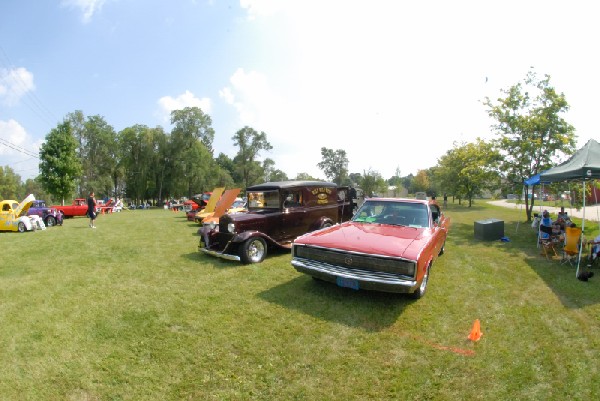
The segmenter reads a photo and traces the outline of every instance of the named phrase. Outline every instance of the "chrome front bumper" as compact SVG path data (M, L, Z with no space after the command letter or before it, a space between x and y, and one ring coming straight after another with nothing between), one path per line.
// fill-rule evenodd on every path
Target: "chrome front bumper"
M328 282L338 283L338 278L356 280L360 289L380 291L396 293L412 293L419 287L420 283L413 279L405 279L399 276L390 273L361 269L349 269L342 267L321 262L317 262L301 258L293 257L291 263L297 271Z

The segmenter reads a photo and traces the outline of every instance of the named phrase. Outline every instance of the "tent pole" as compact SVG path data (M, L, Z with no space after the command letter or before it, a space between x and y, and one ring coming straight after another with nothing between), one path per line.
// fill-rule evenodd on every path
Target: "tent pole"
M582 229L582 233L579 242L579 251L577 267L576 272L576 277L580 276L579 275L579 271L581 259L581 254L583 246L584 231L585 225L585 213L586 193L585 189L586 185L586 182L584 178L583 183L583 198Z

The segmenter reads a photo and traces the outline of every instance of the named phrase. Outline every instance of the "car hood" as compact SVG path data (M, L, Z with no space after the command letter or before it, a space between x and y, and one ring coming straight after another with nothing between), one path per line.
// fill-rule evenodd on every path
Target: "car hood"
M429 235L429 229L368 223L347 222L342 224L307 234L296 239L295 243L322 247L339 249L347 251L374 254L393 257L401 257L409 259L416 259L421 249L426 242Z
M33 194L29 194L24 200L19 203L14 211L14 213L18 216L25 216L35 200L35 198Z

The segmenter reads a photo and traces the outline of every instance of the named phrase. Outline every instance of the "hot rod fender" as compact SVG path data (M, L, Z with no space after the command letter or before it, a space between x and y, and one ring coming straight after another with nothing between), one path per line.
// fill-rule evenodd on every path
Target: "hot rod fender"
M238 234L235 234L231 240L231 242L237 244L242 243L251 238L257 237L261 237L266 241L268 245L271 245L281 247L286 247L269 236L259 231L246 231Z

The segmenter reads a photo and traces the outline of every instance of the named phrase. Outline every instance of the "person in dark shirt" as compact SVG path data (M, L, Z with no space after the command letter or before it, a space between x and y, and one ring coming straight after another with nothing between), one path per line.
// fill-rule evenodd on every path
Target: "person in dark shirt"
M96 228L95 224L95 220L97 216L96 209L96 201L94 196L95 196L93 191L91 191L88 198L87 199L87 214L90 219L90 224L88 225L92 228Z

